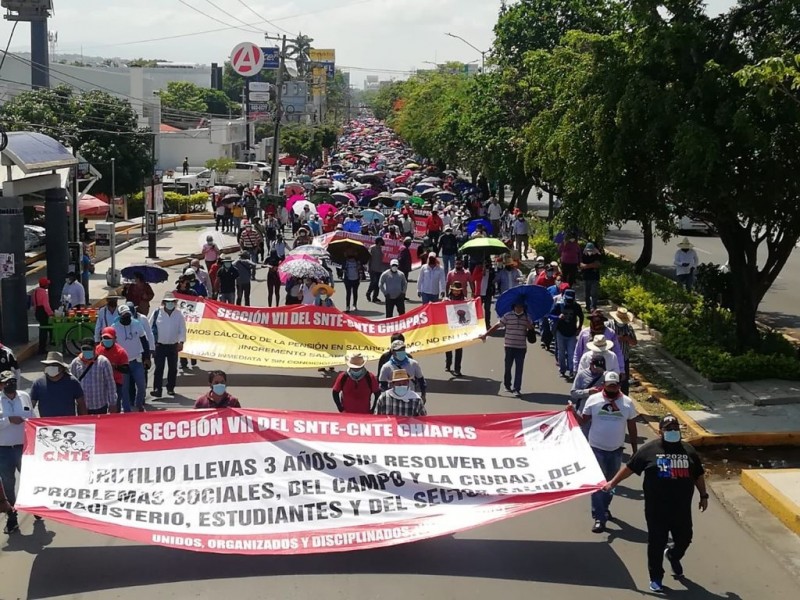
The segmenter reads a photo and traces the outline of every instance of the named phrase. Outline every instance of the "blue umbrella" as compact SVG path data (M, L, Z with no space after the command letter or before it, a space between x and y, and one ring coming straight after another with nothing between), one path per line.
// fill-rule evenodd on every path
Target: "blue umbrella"
M489 220L483 219L475 219L468 222L466 227L466 231L468 235L472 235L476 230L478 225L483 225L485 231L489 234L493 234L493 229L491 224Z
M351 221L343 223L343 230L347 232L356 233L361 233L361 222L357 221Z
M547 289L541 286L531 285L524 285L512 288L500 295L496 302L496 309L498 316L502 316L513 310L515 304L522 303L526 306L526 310L529 316L532 321L537 321L551 312L554 301Z
M456 195L452 192L448 191L441 191L437 193L434 196L437 200L441 200L443 202L448 202L455 199Z
M155 264L135 264L124 268L120 271L123 278L133 281L135 273L141 273L143 276L145 281L149 283L160 283L169 280L169 274L167 270Z

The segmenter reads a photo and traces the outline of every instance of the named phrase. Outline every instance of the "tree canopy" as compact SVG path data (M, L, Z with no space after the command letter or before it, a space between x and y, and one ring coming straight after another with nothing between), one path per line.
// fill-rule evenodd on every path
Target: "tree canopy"
M709 17L701 0L638 0L632 4L608 0L522 0L501 6L487 72L471 77L444 71L422 73L379 90L368 100L377 117L385 119L421 154L443 164L509 184L514 192L512 203L522 207L532 187L555 192L562 199L561 225L578 228L592 239L602 240L607 227L634 219L641 225L646 243L636 267L643 269L650 262L653 235L673 236L677 217L688 216L706 221L716 229L729 254L739 338L745 348L758 340L754 318L759 303L785 264L800 236L800 19L795 0L743 0L721 16Z
M152 132L138 129L138 117L127 101L98 90L78 94L66 85L21 93L0 106L0 119L8 131L36 131L57 139L65 145L74 148L101 173L102 177L93 190L111 195L111 159L115 158L115 191L119 194L131 194L141 189L144 177L152 173Z
M167 121L180 120L197 120L199 114L227 117L231 115L240 113L242 107L238 103L231 101L223 91L202 87L190 82L182 81L168 82L166 90L161 91L162 111Z

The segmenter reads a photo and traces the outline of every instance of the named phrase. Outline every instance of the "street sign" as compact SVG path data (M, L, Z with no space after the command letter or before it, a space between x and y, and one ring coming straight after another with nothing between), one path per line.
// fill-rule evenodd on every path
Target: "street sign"
M335 49L311 49L309 52L309 59L314 65L316 67L324 69L326 78L329 79L333 79L335 74Z
M247 77L253 76L259 73L262 69L264 65L264 54L258 45L248 42L244 42L235 46L231 54L231 66L236 73L242 76Z
M256 92L250 91L249 96L249 100L256 102L265 102L270 100L270 96L269 92Z
M270 92L272 85L267 82L253 81L248 82L248 87L249 91L254 92Z
M277 70L280 65L280 51L278 47L270 47L261 49L264 58L263 61L263 68L269 70Z
M158 213L154 210L146 210L146 233L150 234L154 234L158 232Z

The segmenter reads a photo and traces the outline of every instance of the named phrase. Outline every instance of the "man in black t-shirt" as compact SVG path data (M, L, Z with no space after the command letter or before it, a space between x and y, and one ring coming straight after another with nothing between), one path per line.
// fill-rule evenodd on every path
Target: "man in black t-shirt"
M644 474L643 486L645 505L645 516L648 529L648 566L650 577L650 591L663 592L663 556L669 560L675 578L684 576L681 561L692 540L692 523L691 504L695 486L700 494L699 510L705 511L709 503L704 477L704 469L698 455L692 446L681 440L680 426L675 416L667 415L660 420L660 437L642 446L602 490L609 491L632 474ZM670 533L674 544L669 548L667 544Z

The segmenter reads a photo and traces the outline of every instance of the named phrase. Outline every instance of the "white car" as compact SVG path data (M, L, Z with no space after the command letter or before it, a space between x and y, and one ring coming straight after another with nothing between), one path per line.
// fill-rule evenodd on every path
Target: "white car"
M686 216L677 218L676 225L679 232L683 234L694 234L713 235L714 232L712 227L707 222Z

